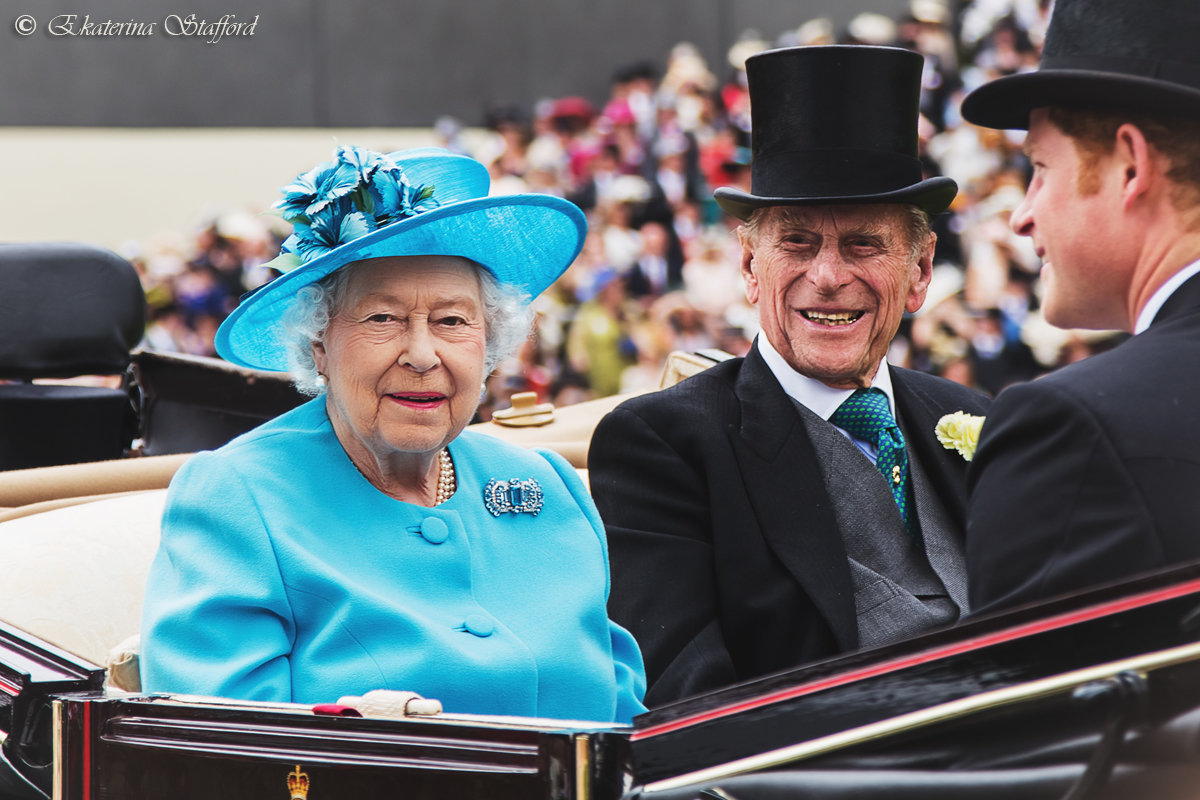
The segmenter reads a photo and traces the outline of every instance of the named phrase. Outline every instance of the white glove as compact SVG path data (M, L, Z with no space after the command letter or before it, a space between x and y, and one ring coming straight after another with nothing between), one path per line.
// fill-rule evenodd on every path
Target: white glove
M105 660L106 673L106 686L133 693L141 693L141 684L139 668L139 656L140 636L136 634L129 637L111 649L108 653Z
M365 717L386 718L396 719L414 716L433 716L441 713L443 709L439 700L427 699L414 692L378 689L369 691L364 696L344 696L338 700L338 704L352 707Z

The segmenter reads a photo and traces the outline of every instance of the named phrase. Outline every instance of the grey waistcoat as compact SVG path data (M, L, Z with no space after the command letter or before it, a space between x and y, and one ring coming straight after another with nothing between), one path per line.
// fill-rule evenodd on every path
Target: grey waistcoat
M966 572L961 537L953 532L950 518L919 464L909 451L909 471L924 552L916 545L905 528L887 482L867 456L833 426L794 400L816 452L821 453L820 468L849 560L861 648L877 646L954 622L967 610Z

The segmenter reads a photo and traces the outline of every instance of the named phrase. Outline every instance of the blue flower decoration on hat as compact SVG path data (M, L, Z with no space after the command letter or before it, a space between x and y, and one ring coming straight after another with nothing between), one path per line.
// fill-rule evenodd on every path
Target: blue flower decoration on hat
M267 264L283 275L247 295L217 330L216 347L222 358L242 366L277 371L287 371L287 352L279 322L300 289L349 264L377 257L444 256L467 258L531 300L543 291L569 267L582 248L587 229L582 210L561 198L540 194L489 195L490 178L486 166L473 159L438 148L419 148L386 154L359 147L339 146L330 160L300 174L280 190L282 196L273 206L293 228L278 257Z
M269 264L284 271L322 256L338 247L375 231L382 227L431 209L437 206L432 185L415 186L408 182L401 166L384 154L352 146L341 146L335 152L335 161L321 163L281 189L283 196L274 206L293 227L293 234L284 243L282 257Z
M284 249L298 254L302 262L312 260L339 246L365 235L376 229L377 225L366 215L354 209L348 199L342 198L325 205L320 213L301 221L296 221L293 235L284 244Z

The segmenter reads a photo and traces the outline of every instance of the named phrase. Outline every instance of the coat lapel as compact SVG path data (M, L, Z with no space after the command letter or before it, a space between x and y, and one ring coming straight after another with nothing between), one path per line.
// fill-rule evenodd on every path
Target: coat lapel
M959 409L949 409L921 390L909 376L907 370L891 367L893 388L901 427L912 455L919 460L932 486L942 501L960 538L965 527L966 509L966 463L958 452L945 449L937 439L935 429L942 415Z
M762 534L767 544L824 615L840 646L847 650L857 648L857 630L849 569L845 552L817 460L817 456L796 411L755 347L746 357L734 388L742 408L741 428L730 432L731 444Z

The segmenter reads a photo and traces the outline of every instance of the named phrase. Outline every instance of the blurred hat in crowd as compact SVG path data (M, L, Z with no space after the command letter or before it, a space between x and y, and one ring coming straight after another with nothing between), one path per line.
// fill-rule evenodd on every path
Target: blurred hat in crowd
M834 24L828 17L818 17L802 24L794 32L794 44L800 46L827 45L836 43L836 34Z
M672 48L668 61L667 69L661 81L662 88L676 93L689 87L710 91L716 87L716 79L708 67L707 62L696 46L689 42L680 42Z
M923 23L942 25L949 21L950 13L946 0L910 0L909 8L913 19Z
M285 273L246 296L216 332L216 348L222 358L242 366L277 371L289 369L278 323L300 289L355 261L380 257L426 255L462 256L493 273L499 282L518 289L531 299L541 293L568 268L582 247L586 231L584 215L573 203L543 194L488 195L490 179L486 167L474 159L437 148L422 148L385 154L361 148L344 146L336 148L333 158L300 175L281 190L283 198L274 205L294 228L278 257L267 265Z
M1105 342L1114 342L1128 336L1127 332L1114 330L1063 329L1050 324L1040 310L1027 316L1020 325L1020 340L1030 348L1036 360L1044 367L1054 368L1062 365L1065 352L1072 344L1080 345L1086 349L1102 349Z
M1200 17L1195 0L1159 0L1147 8L1129 4L1129 0L1057 0L1053 9L1038 69L1004 77L975 89L963 101L961 112L968 121L991 128L1026 129L1031 109L1050 106L1107 107L1157 112L1200 119Z
M611 181L605 196L614 203L638 203L645 202L649 199L651 191L649 183L640 175L624 174L616 177Z
M601 114L604 121L613 126L620 125L631 125L636 124L636 118L632 109L628 101L623 98L616 98L609 101L605 106Z
M943 302L958 295L963 289L965 284L965 277L961 268L951 264L940 264L933 267L924 305L913 315L918 316L927 315Z
M611 266L604 266L592 273L590 277L577 291L578 300L585 302L593 300L605 289L614 282L622 278L621 273Z
M948 177L924 178L918 151L918 109L923 58L914 52L897 48L835 45L774 49L751 57L746 62L750 96L752 152L750 193L724 186L714 192L718 204L730 215L745 221L754 210L764 206L857 203L911 203L934 215L947 209L957 193L957 183Z
M748 30L743 32L739 38L729 49L727 53L728 63L735 69L741 70L745 68L745 62L751 56L766 50L770 47L769 43L763 39L756 30Z
M897 36L897 25L890 17L874 12L863 12L852 18L847 27L847 34L854 42L866 45L887 46L895 43Z
M1024 190L1012 184L1002 184L980 201L978 208L978 216L983 219L1000 214L1013 212L1023 201L1025 196Z
M216 233L226 239L257 241L267 237L270 233L267 225L259 218L243 210L233 210L221 214L215 221L214 225Z
M553 119L577 119L588 123L593 119L596 113L595 109L591 102L585 98L578 96L569 96L556 99L550 104L548 116Z

